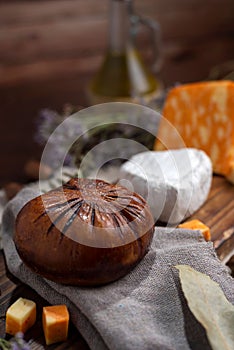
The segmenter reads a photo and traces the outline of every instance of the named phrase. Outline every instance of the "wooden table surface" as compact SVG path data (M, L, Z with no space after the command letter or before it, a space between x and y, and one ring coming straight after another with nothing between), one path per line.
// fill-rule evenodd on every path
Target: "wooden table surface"
M221 259L224 259L230 251L234 249L234 186L227 182L224 178L216 176L213 178L212 187L209 196L205 204L192 217L199 219L209 226L211 231L212 240L217 248L217 252ZM37 302L38 308L38 318L35 326L26 333L26 339L33 339L32 349L54 349L58 350L67 349L71 349L88 350L89 348L78 331L70 324L68 341L63 343L47 346L45 345L40 316L41 315L42 307L49 304L39 296L36 292L19 281L8 272L5 265L4 255L1 251L0 256L0 290L1 294L0 309L0 335L5 337L5 314L7 307L15 301L19 296L31 299ZM223 239L226 237L231 237L227 240Z

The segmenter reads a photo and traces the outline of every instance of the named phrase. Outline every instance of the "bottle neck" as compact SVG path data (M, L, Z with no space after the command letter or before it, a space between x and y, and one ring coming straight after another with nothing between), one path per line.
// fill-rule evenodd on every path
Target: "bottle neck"
M109 19L110 23L109 42L109 50L113 53L119 54L124 53L126 49L130 42L130 12L132 1L130 0L110 0L110 15Z

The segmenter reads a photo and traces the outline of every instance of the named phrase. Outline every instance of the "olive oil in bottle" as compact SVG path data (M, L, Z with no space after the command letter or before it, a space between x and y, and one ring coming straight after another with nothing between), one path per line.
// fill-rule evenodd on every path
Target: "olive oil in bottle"
M132 4L132 0L110 0L110 22L109 43L107 51L102 64L99 70L89 86L88 92L90 104L94 104L115 101L124 101L142 103L147 103L151 100L160 95L161 91L161 84L146 66L143 61L139 52L135 46L134 41L135 32L140 24L144 24L150 27L151 34L155 34L155 39L158 34L157 29L154 25L155 22L144 20L133 14ZM154 41L153 45L157 52L159 52L157 45Z

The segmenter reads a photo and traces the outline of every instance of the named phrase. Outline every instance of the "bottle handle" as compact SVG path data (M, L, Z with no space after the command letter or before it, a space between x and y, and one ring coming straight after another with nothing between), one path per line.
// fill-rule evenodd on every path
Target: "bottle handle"
M152 46L153 58L153 69L156 73L157 72L161 69L162 63L161 41L161 30L160 26L158 22L154 20L142 17L134 13L133 10L132 4L133 3L129 2L129 12L131 27L131 35L136 36L138 32L138 28L140 24L144 26L149 30L149 34Z

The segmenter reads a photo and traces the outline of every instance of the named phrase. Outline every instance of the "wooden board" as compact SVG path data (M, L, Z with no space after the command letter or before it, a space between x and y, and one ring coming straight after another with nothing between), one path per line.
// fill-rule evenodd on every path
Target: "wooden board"
M0 0L0 114L2 122L0 130L0 186L9 181L23 181L23 167L28 158L33 157L40 153L34 141L35 125L35 120L41 108L50 108L60 111L65 103L86 106L88 102L86 96L86 86L98 69L106 50L108 33L109 0L98 1L94 0L49 0L45 1L7 0ZM160 23L162 34L162 44L163 64L160 76L166 87L179 83L208 79L211 68L218 65L222 73L217 72L220 79L228 73L227 67L219 66L233 59L234 45L233 35L234 31L234 0L143 0L135 0L135 9L138 14L156 20ZM146 63L151 69L151 58L146 30L142 30L139 47Z
M234 186L229 183L222 177L214 177L210 194L208 199L201 209L194 214L193 217L201 220L210 227L212 239L217 246L218 252L224 259L234 247L234 243L233 239L234 235ZM8 306L16 300L20 296L32 299L37 302L38 308L38 315L41 315L42 306L47 305L47 302L40 297L35 291L23 284L7 272L3 254L1 251L0 256L0 289L1 293L0 306L0 335L4 337L5 323L5 313ZM67 342L60 344L53 345L49 347L45 346L40 316L37 321L37 325L28 331L26 339L33 339L32 350L51 349L61 350L66 349L71 349L88 350L89 348L77 330L71 324L70 326L69 337ZM223 243L219 241L224 239L225 233L231 232L229 239ZM230 267L234 267L233 258L230 261Z

